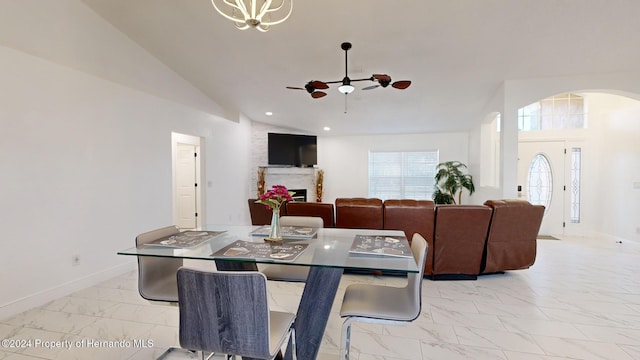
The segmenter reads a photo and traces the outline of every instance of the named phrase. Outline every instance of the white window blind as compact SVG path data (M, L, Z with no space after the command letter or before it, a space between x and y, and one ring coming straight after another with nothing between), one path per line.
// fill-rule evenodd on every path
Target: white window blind
M435 183L434 178L438 161L438 151L425 151L421 152L369 152L369 197L375 197L383 200L390 199L402 199L431 200Z

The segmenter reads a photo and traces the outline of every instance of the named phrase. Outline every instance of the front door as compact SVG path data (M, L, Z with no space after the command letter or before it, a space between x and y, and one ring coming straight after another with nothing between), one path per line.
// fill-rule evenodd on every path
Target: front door
M562 235L564 231L565 197L565 141L520 141L518 151L518 175L519 197L535 204L545 205L546 208L540 231L540 235Z

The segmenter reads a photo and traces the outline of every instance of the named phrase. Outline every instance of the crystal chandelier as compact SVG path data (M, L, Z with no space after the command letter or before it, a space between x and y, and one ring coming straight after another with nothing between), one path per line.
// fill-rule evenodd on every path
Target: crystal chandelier
M292 6L293 0L281 0L275 4L273 0L211 0L214 7L222 16L234 22L235 26L239 29L243 30L252 27L262 32L268 31L269 27L283 22L289 17L292 11Z

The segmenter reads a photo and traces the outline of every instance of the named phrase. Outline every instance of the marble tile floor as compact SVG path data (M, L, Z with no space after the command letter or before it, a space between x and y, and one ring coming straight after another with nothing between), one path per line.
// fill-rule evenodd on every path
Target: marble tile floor
M352 334L352 360L443 359L496 359L519 360L602 359L621 360L640 358L640 244L632 242L618 243L612 240L581 238L564 238L560 240L543 240L538 242L538 259L531 269L481 277L476 281L423 281L423 312L417 320L406 326L356 325ZM39 345L18 348L0 347L0 360L55 359L156 359L169 347L178 347L178 307L146 302L138 295L136 273L132 272L51 302L43 306L0 321L0 339L40 341ZM406 280L399 277L344 275L341 283L321 347L319 359L338 359L341 323L338 312L345 286L358 282L370 282L400 285ZM282 310L295 311L303 286L295 283L269 282L271 308ZM45 341L66 341L67 348L45 348Z

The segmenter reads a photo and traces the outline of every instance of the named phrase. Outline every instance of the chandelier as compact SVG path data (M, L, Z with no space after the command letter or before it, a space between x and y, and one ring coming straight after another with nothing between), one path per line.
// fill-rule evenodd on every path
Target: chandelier
M275 4L273 0L211 0L214 7L222 16L234 22L235 26L239 29L244 30L251 27L263 32L268 31L270 26L281 23L289 17L292 11L292 6L293 0L281 0Z

